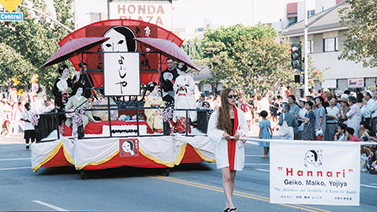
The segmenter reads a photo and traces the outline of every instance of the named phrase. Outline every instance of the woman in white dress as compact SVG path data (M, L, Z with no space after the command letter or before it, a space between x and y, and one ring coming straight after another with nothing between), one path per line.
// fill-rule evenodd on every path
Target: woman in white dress
M180 74L176 79L174 84L175 98L175 106L174 104L175 109L196 109L195 100L195 85L193 80L190 75L186 73L187 67L185 64L180 63L178 66L178 70ZM175 131L182 133L186 132L186 111L182 110L175 110L173 113L173 121L175 124ZM197 118L197 114L196 111L189 111L188 114L189 123L191 122L195 122ZM188 131L191 132L191 128L189 128Z
M208 126L208 136L216 147L215 154L216 163L218 169L221 169L223 181L223 187L226 200L225 211L237 211L232 201L232 196L234 188L235 175L237 170L241 171L244 166L245 151L244 148L244 142L239 138L246 137L249 129L245 119L243 111L236 107L236 98L237 96L231 88L225 88L221 94L221 107L211 115ZM234 138L230 139L232 135Z

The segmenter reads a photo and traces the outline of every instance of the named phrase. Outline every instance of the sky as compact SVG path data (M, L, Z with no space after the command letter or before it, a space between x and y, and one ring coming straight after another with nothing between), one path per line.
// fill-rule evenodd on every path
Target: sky
M266 23L270 23L277 22L286 16L286 4L292 2L305 1L303 0L173 0L173 7L171 12L172 16L171 24L169 24L168 30L179 31L174 29L184 28L185 33L195 33L195 29L199 27L204 27L208 24L212 25L213 27L234 25L240 23L244 25L253 25L259 22ZM90 18L89 14L95 12L107 13L107 0L75 0L75 4L77 15L75 18L77 25L75 26L82 26L90 23ZM333 1L331 0L306 0L310 8L313 7L315 1ZM46 0L47 4L52 8L53 0ZM138 1L126 1L130 3ZM157 0L156 4L159 4ZM118 0L113 1L117 2Z
M178 28L184 26L188 29L192 30L199 25L204 25L210 23L217 25L224 25L226 26L241 23L245 25L253 25L259 22L266 23L277 22L286 15L286 4L288 3L301 1L299 0L225 0L178 0L173 3L174 6L173 11L173 27ZM307 0L308 6L313 8L314 0Z

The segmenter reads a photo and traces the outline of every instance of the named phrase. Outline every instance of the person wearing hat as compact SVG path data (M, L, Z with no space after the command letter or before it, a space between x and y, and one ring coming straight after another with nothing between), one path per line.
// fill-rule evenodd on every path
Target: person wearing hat
M327 112L326 117L326 127L325 136L326 140L331 141L333 141L335 132L337 130L338 126L337 114L339 113L339 109L336 105L336 98L334 97L330 99L330 106L326 108Z
M338 112L337 117L339 124L343 123L347 121L347 118L346 113L350 110L349 107L348 98L341 98L343 99L336 101L339 102L341 106L339 110L339 114Z
M348 118L347 122L347 126L353 128L354 130L354 135L357 136L358 136L358 130L360 125L361 119L361 111L357 104L356 103L356 99L354 96L350 96L348 97L350 108L349 112L346 113L347 118Z
M366 127L370 129L371 127L375 132L375 128L372 128L372 120L377 117L377 113L373 112L377 110L377 104L375 100L373 100L373 92L369 90L367 90L364 95L364 104L361 109L362 118L367 124L367 126Z

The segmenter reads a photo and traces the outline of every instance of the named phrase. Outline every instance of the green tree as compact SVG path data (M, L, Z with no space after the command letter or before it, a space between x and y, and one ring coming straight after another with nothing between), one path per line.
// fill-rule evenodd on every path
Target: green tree
M17 7L16 12L22 12L24 16L24 20L20 22L0 22L0 48L5 51L0 51L0 60L4 61L0 67L1 73L8 73L0 75L0 84L4 86L14 86L10 82L12 78L17 78L20 82L18 88L30 86L32 74L39 74L39 83L46 88L48 93L50 92L57 74L55 66L48 68L40 68L44 63L59 47L58 42L69 33L68 31L52 22L45 17L39 14L22 7ZM73 0L54 0L54 7L57 15L56 19L70 28L73 28L72 15L70 11ZM47 13L46 8L45 0L31 0L34 9ZM28 5L25 1L21 4ZM17 57L12 59L7 57Z
M290 44L282 40L279 44L276 40L277 33L272 27L260 24L252 27L245 27L240 24L232 26L219 28L215 30L207 29L202 42L203 55L205 63L210 67L213 78L208 81L223 83L225 86L234 88L241 93L256 92L262 95L268 91L275 88L280 81L286 84L291 84L294 78L294 73L290 66ZM292 84L292 87L296 86Z
M201 40L196 37L193 39L189 39L191 40L184 41L183 45L181 47L186 53L192 59L195 64L196 62L201 60L203 56L203 52L200 46L201 44Z
M31 78L28 78L32 73L36 73L37 71L34 66L19 53L9 46L4 44L5 43L0 43L0 52L1 52L0 56L1 78L3 79L7 79L7 81L3 82L3 85L9 87L14 87L18 89L24 89L27 84L24 82L30 81ZM13 78L16 78L20 83L14 83Z
M340 24L343 26L347 26L348 30L344 33L347 38L343 44L344 45L344 49L339 57L339 59L349 60L362 63L364 67L377 67L377 38L376 34L377 28L377 18L376 14L377 6L377 1L353 0L346 0L349 6L339 10L339 12L341 19Z

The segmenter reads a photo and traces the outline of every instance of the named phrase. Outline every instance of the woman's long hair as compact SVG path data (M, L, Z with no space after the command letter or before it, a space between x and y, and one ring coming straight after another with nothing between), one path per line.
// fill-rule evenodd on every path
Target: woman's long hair
M217 121L217 128L221 130L223 130L228 133L231 129L232 128L232 124L230 118L229 107L231 106L228 101L228 94L232 91L234 91L230 88L227 88L222 91L220 96L221 100L221 105L218 110L219 110L218 120Z

